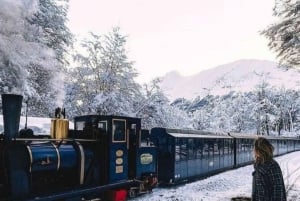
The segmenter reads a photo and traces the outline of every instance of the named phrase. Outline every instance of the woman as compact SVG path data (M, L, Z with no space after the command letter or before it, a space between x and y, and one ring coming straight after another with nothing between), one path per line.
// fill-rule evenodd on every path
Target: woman
M254 166L255 170L252 175L253 175L252 201L286 201L286 193L282 173L280 167L277 162L273 158L273 152L274 148L267 139L263 138L264 137L260 137L255 141L254 148L255 163Z

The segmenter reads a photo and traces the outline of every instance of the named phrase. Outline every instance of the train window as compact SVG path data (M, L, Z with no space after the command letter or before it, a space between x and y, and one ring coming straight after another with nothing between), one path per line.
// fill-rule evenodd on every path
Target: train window
M180 160L180 146L176 145L175 148L175 160L178 161Z
M213 151L215 155L217 154L221 154L219 153L220 147L219 140L216 140L213 145Z
M112 136L113 138L113 142L126 142L126 120L118 119L114 119L113 122L113 128L112 132L113 136Z
M131 124L131 128L132 130L136 130L136 124Z
M180 143L179 145L180 142L178 138L176 138L175 141L175 160L178 161L180 160Z
M218 142L218 147L220 156L221 155L223 155L224 149L223 150L224 146L224 140L223 139L219 139Z
M188 139L188 157L189 159L193 159L197 157L196 156L197 150L195 144L194 139Z
M228 153L227 151L228 154L232 154L234 149L234 145L233 140L226 140L228 149Z
M230 142L227 138L225 141L224 139L224 146L223 151L224 149L224 154L229 154L230 152Z
M186 160L187 158L188 153L187 144L187 139L177 138L175 142L176 143L175 150L175 160L177 161L182 160Z
M78 121L76 122L75 123L75 130L83 130L85 126L85 122L83 121Z
M209 156L213 156L214 152L214 140L210 139L212 140L208 140L208 154Z
M107 131L107 121L102 121L98 122L98 128L102 131Z
M206 157L208 157L209 153L209 145L206 139L203 139L204 143L203 141L204 145L203 143L203 151L202 151L204 159Z
M187 139L181 139L180 154L180 159L182 160L186 160L187 158L188 151L187 146Z
M195 143L196 153L196 158L202 158L203 146L203 140L201 139L195 139Z
M154 146L154 142L150 139L150 135L149 130L143 130L145 129L141 130L140 135L140 147L143 147Z

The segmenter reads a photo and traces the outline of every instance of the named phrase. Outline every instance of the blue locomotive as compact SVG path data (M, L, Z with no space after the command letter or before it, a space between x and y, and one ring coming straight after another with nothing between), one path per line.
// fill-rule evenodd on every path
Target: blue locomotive
M103 198L107 200L123 200L128 191L131 195L148 191L155 185L156 166L156 150L154 146L141 142L141 120L137 118L114 116L89 115L76 117L74 121L74 129L69 129L68 120L59 118L51 119L51 136L33 136L31 129L22 129L19 133L19 124L22 101L22 96L9 94L2 94L2 101L4 128L4 134L0 143L0 200L79 200L97 198Z

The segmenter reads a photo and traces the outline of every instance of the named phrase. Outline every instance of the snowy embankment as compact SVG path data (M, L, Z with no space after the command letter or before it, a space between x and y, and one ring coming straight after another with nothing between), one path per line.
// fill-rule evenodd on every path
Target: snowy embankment
M35 134L36 135L50 135L51 119L51 118L32 117L28 117L27 122L27 127L33 130ZM21 116L20 120L20 124L19 129L23 129L25 126L26 118L23 116ZM3 126L3 117L4 116L0 115L0 133L2 133L4 129ZM74 127L74 126L73 122L69 121L69 128L73 129Z
M251 197L252 181L252 177L253 165L248 166L228 171L223 173L195 182L168 188L157 188L153 190L153 193L144 195L131 200L142 201L230 201L234 197ZM283 172L287 192L289 201L293 201L300 200L300 152L294 152L289 154L275 158L279 163Z

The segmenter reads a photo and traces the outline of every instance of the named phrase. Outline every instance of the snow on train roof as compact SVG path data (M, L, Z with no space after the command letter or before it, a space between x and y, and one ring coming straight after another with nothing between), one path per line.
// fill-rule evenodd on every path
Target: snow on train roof
M187 138L185 137L194 138L233 138L227 134L229 133L221 132L213 132L201 130L193 130L175 129L166 129L166 133L167 133L172 136L178 138Z
M220 135L206 134L208 135L204 134L196 134L180 133L167 133L170 135L177 138L233 138L227 135Z
M263 137L267 139L284 139L295 140L299 140L299 138L295 136L295 137L278 136L270 135L260 135L254 134L250 135L252 134L235 133L230 133L230 137L231 136L235 138L242 138L253 139L257 139L259 137Z
M269 139L280 139L295 140L299 140L299 138L294 137L274 136L259 135L253 134L234 133L216 132L216 133L208 131L189 130L175 129L166 129L166 132L170 135L177 138L223 138L231 138L250 139L256 139L259 137L263 137Z

